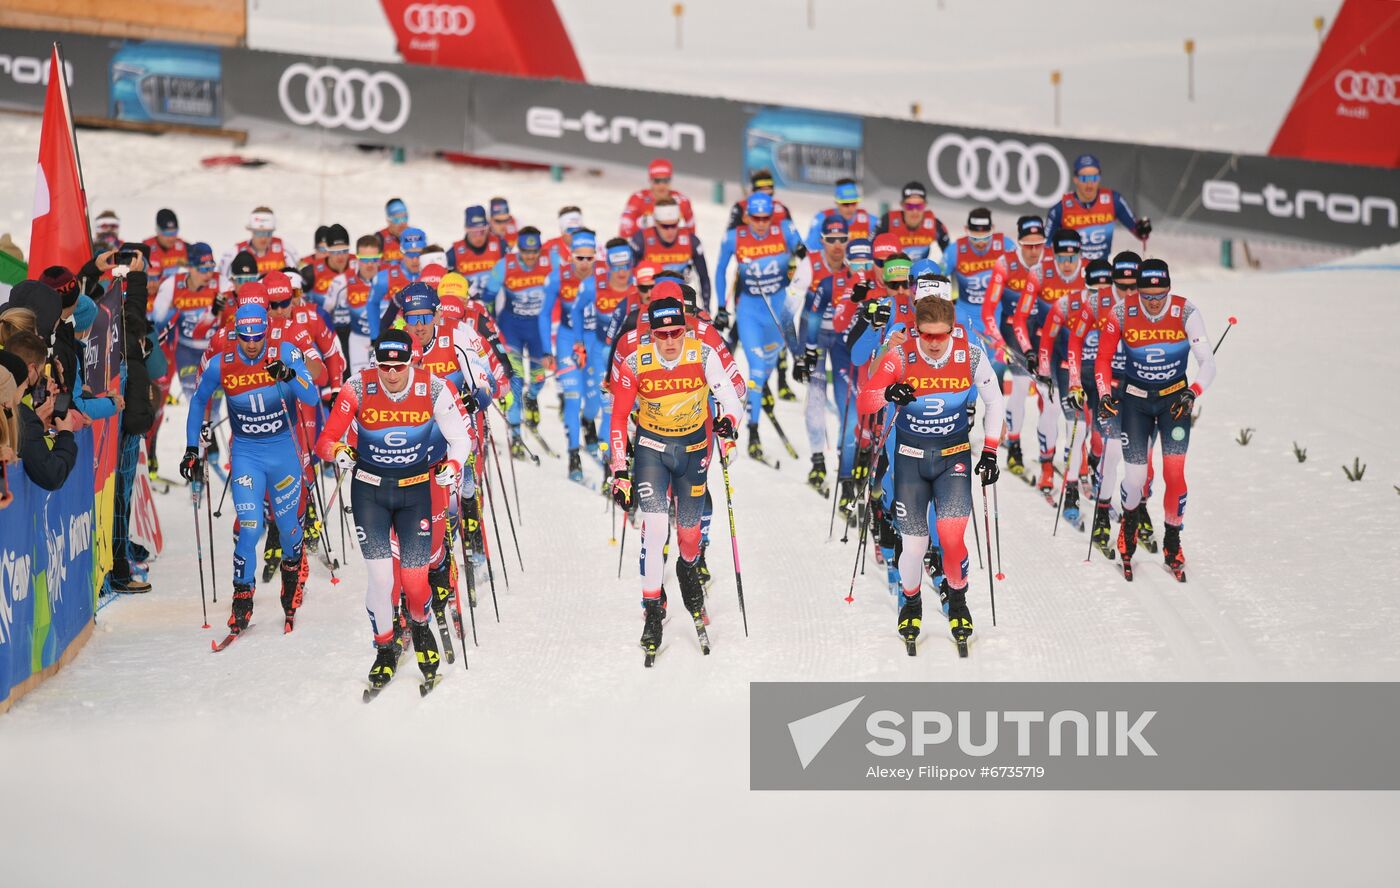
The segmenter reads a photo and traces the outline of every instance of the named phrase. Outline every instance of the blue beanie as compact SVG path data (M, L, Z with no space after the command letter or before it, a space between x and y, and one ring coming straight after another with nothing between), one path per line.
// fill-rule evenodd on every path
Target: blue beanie
M75 331L84 331L90 329L95 321L98 313L98 306L92 299L85 294L79 294L72 317Z

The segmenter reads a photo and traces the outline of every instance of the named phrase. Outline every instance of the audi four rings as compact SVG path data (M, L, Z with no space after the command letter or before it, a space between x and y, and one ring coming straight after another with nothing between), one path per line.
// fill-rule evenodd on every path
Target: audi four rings
M317 125L329 128L343 127L355 131L375 130L384 134L396 133L407 121L412 107L408 87L396 74L386 71L368 72L359 68L343 70L331 65L316 67L303 62L291 64L282 74L278 84L278 96L282 111L291 121L299 125ZM383 119L390 103L386 101L386 91L396 95L397 113L390 119ZM300 92L301 108L293 99L293 83L304 79Z
M455 36L467 36L475 27L475 17L472 9L462 6L443 4L426 4L416 3L410 5L404 10L403 22L409 32L416 35Z
M1010 139L998 142L983 136L968 138L958 133L944 133L933 142L928 153L928 169L932 183L942 195L951 199L971 199L979 203L999 202L1010 205L1030 204L1042 208L1052 207L1068 189L1071 180L1068 164L1057 148L1042 142L1027 144ZM944 175L941 162L945 151L955 151L955 180L951 181ZM1042 187L1042 160L1047 161L1057 172L1058 178L1046 188ZM1012 158L1016 161L1013 175Z
M1400 105L1400 75L1369 72L1360 72L1346 69L1339 72L1334 79L1334 87L1338 96L1344 100L1367 103Z

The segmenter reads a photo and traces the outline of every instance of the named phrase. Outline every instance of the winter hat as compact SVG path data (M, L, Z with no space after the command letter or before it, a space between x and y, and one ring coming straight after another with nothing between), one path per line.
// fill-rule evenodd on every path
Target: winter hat
M63 308L67 309L75 304L79 292L78 283L71 271L64 267L55 265L45 269L38 280L49 286L60 296Z
M72 318L75 331L84 331L90 329L96 319L98 312L97 304L91 298L84 294L80 294L75 305L75 310Z

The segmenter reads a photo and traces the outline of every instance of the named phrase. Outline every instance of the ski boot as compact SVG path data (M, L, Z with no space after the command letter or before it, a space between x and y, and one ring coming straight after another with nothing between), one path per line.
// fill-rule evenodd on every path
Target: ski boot
M376 657L368 675L369 687L376 689L382 688L389 683L395 672L398 660L395 643L392 641L382 643L376 642Z
M424 679L424 684L429 685L433 683L438 670L439 656L436 641L432 627L428 621L419 622L415 621L410 621L410 629L417 662Z
M943 567L941 557L941 549L930 543L923 559L924 568L927 575L934 580L936 585L943 572Z
M511 428L510 439L510 451L513 458L520 460L525 460L529 457L522 437L518 427Z
M857 508L855 482L853 478L845 477L838 480L838 509L843 515L849 527L854 525Z
M537 398L527 393L524 398L523 411L523 417L525 425L533 429L537 429L540 421L540 412Z
M148 474L151 480L158 482L160 481L159 474L159 463L157 455L153 452L149 454L148 463Z
M1068 486L1064 492L1063 515L1067 523L1082 532L1084 527L1079 501L1079 489L1075 486Z
M697 557L695 565L696 570L701 580L703 589L708 589L713 580L710 572L706 564L705 555L705 548L702 548Z
M1125 580L1131 581L1133 576L1131 559L1136 550L1138 537L1137 516L1137 509L1123 512L1120 519L1119 530L1116 546L1120 557Z
M1010 439L1007 444L1007 458L1006 462L1007 470L1011 473L1019 476L1024 474L1025 470L1025 466L1019 439Z
M1113 560L1115 556L1115 550L1112 544L1110 501L1096 501L1091 535L1092 543L1108 560Z
M915 644L921 629L922 609L922 597L919 590L911 590L912 594L904 593L904 602L899 610L897 629L905 644L910 657L915 654Z
M644 599L645 622L639 644L646 654L644 665L648 667L652 666L662 641L664 612L664 606L659 599Z
M1184 569L1185 561L1184 554L1181 549L1180 540L1181 527L1166 524L1162 546L1167 567L1179 582L1186 582L1186 577Z
M782 352L776 369L778 398L784 401L796 401L797 397L795 393L788 384L787 373L787 363L786 352Z
M282 584L281 603L284 610L284 634L293 631L296 612L302 603L304 595L304 585L309 565L304 552L296 561L282 561L280 567Z
M228 620L229 634L236 635L247 629L251 619L255 587L251 584L235 583L232 605L232 612Z
M435 616L445 616L445 608L453 596L451 547L447 551L447 555L438 566L429 569L428 578L431 594L429 601Z
M957 589L948 586L946 606L950 632L957 646L960 657L967 657L967 641L973 633L972 616L966 602L967 586Z
M1053 458L1049 459L1041 458L1040 463L1041 469L1039 478L1036 486L1040 493L1053 503L1054 479L1054 469Z
M677 561L676 571L683 601L699 635L703 652L709 654L709 642L704 630L710 621L704 603L704 592L703 583L695 563L686 561L682 558Z
M939 597L941 610L945 618L949 615L949 599L950 587L945 577L939 581L936 585Z
M569 450L568 465L568 477L570 481L580 484L584 484L584 476L582 470L580 453L578 448Z
M823 453L818 452L811 456L812 466L807 477L807 484L825 497L827 492L825 484L827 472Z
M302 519L304 548L312 553L316 552L322 532L322 524L317 513L314 501L308 499L305 512Z
M1147 508L1145 498L1135 510L1136 515L1138 543L1150 553L1157 553L1158 545L1154 537L1154 527Z
M747 451L749 456L761 461L765 459L764 452L759 437L759 427L757 423L752 423L748 425L749 435L749 441Z

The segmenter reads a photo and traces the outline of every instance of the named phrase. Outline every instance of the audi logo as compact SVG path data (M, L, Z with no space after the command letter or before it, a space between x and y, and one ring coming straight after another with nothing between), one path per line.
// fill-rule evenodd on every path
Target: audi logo
M414 3L405 8L403 16L404 25L410 33L421 35L454 36L467 36L475 27L475 15L469 7L455 5Z
M984 136L967 137L958 133L944 133L933 142L928 153L928 169L932 183L943 196L952 199L968 199L980 203L997 202L1013 206L1029 204L1041 208L1052 207L1069 188L1070 170L1062 154L1052 145L1041 142L1027 144L1011 139L998 142ZM1052 171L1058 178L1042 179L1042 173Z
M384 134L396 133L407 122L411 107L411 95L405 83L395 74L387 71L368 72L359 68L344 70L331 66L314 67L306 63L299 62L291 65L281 75L278 86L278 97L283 112L294 123L304 126L313 124L328 128L344 127L357 132L373 129ZM392 103L386 102L386 91L397 95L396 115L386 120L385 115ZM299 91L303 108L293 101L293 83L304 78L304 85Z
M1400 105L1400 75L1370 72L1359 72L1347 69L1339 72L1334 79L1334 87L1337 94L1342 100L1379 104Z

